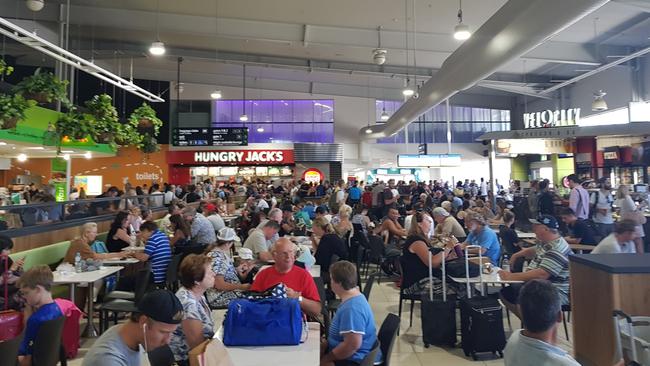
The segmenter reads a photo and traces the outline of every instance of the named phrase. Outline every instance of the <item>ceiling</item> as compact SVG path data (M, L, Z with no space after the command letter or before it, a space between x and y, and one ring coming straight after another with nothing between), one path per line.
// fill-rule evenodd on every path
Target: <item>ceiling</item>
M176 1L142 0L71 0L70 50L86 58L92 58L122 75L127 75L132 61L135 77L176 81L177 57L184 57L181 80L188 83L238 86L242 84L242 63L247 63L247 86L262 88L323 94L399 98L406 74L421 81L427 80L462 43L452 38L453 27L457 22L458 1L448 0L354 0L330 0L325 2L312 0L237 1L193 0ZM650 44L650 9L641 0L622 0L611 2L548 40L519 59L503 66L484 83L465 92L509 97L547 87L560 80L566 80L613 60L612 56L626 55ZM34 21L55 30L62 1L46 0L46 8L36 13L28 11L21 0L0 0L0 17ZM464 0L463 5L464 22L475 31L507 1L503 0ZM21 56L19 62L38 64L43 62L42 56L32 54L23 46L9 44L7 50ZM382 47L388 50L387 62L382 67L372 64L372 50L378 46L378 26L382 27ZM146 52L149 44L157 38L166 43L168 53L162 58L154 58Z

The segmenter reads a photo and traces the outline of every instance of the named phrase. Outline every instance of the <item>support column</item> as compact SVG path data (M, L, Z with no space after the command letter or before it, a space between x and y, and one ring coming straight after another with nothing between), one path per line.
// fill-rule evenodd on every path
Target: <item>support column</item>
M446 119L447 135L446 133L448 147L447 152L449 155L451 152L451 120L449 99L448 97L445 101L446 109Z
M492 192L492 210L494 211L496 208L496 198L498 194L496 184L494 172L494 161L496 158L496 140L490 140L489 149L489 169L490 189Z

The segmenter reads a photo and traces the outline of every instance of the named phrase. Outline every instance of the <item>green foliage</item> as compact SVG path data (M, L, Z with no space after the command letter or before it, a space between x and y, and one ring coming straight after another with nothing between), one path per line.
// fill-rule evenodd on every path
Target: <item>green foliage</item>
M145 101L142 105L133 111L129 118L129 122L131 123L133 127L146 131L149 128L142 125L143 121L148 121L151 123L153 132L151 135L154 137L158 136L159 130L163 123L159 118L157 118L155 110L149 106Z
M5 124L11 120L25 120L25 111L36 104L34 101L24 99L21 95L16 94L14 95L0 94L0 128L7 128Z
M50 103L55 101L59 101L65 106L70 108L71 104L67 96L67 87L69 82L66 80L60 80L51 73L49 72L43 72L39 67L32 75L23 79L15 88L15 92L22 95L26 98L30 98L43 97L43 102Z
M98 134L105 132L114 133L118 125L120 125L118 117L118 113L112 103L112 98L106 94L99 94L101 95L96 95L90 100L85 102L88 112L93 118L95 122L95 128Z
M12 74L14 70L15 69L11 66L7 65L4 59L0 59L0 77L4 76L8 76Z
M138 149L142 151L143 153L147 154L156 152L160 150L160 147L155 137L149 134L143 134L139 136L139 140L137 144Z
M96 132L94 128L92 119L89 115L80 113L74 108L66 113L62 114L56 122L55 127L56 132L62 139L65 135L71 139L80 140L89 136L95 136Z

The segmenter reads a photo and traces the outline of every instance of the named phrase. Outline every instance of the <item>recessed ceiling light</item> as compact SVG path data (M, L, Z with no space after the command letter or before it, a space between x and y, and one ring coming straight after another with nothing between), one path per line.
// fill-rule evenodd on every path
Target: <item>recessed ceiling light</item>
M155 56L160 56L164 55L166 51L164 43L159 41L155 41L157 42L152 42L152 43L149 49L150 54L154 55Z
M4 146L8 144L7 143L2 141L0 141L0 146Z
M45 150L45 148L41 146L36 146L38 147L26 147L25 150Z
M61 150L61 153L69 153L67 154L71 153L73 153L76 151L72 150Z
M86 152L85 154L84 152L84 157L87 159L91 159L92 157L92 153L90 152Z
M22 153L17 156L17 160L20 162L25 162L27 159L27 155L23 153Z

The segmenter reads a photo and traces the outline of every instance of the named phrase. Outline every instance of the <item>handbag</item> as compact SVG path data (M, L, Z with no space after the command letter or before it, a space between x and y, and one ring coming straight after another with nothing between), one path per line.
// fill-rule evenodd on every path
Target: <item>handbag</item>
M302 313L297 299L267 299L259 300L237 299L230 301L223 325L224 330L223 343L227 346L261 346L284 345L298 345L301 339L303 326L302 321Z
M3 274L4 288L4 310L0 312L0 341L4 341L15 338L20 335L23 329L23 314L15 310L9 310L8 279L9 278L8 273L9 272L8 263L9 257L4 254L1 258L4 262L4 270Z
M464 258L457 258L446 262L446 272L448 276L456 278L473 277L479 276L480 272L480 266L475 263L470 261L468 266L469 272L469 276L467 276L466 264Z

